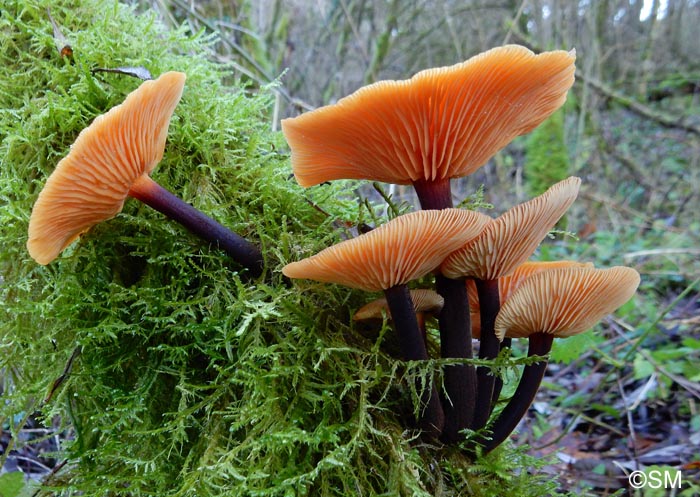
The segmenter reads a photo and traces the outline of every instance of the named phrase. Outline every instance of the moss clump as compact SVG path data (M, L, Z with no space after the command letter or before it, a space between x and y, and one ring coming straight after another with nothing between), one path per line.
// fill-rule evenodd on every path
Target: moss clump
M528 136L526 144L526 161L524 167L524 175L528 194L533 197L541 194L548 189L551 185L563 180L569 176L569 159L565 141L564 126L564 110L560 109L547 119Z
M283 284L278 271L282 264L317 251L347 235L337 221L357 222L362 216L347 182L302 191L291 179L282 136L270 131L271 90L243 88L230 68L207 58L212 39L183 29L167 30L151 15L109 0L8 1L4 3L0 19L0 59L5 70L0 77L0 244L0 371L5 385L0 420L15 437L27 415L61 422L71 440L60 455L68 463L45 483L41 495L130 496L446 495L553 494L553 485L513 469L533 464L518 452L503 450L474 465L458 452L423 446L405 426L411 410L405 404L404 366L384 351L384 331L367 339L350 327L350 316L369 296L338 287L308 283ZM209 215L260 245L266 258L266 274L260 282L248 282L231 261L156 212L132 200L117 217L94 228L46 268L30 260L25 248L28 218L41 186L80 131L94 118L120 102L141 82L121 74L91 73L92 67L145 66L154 76L171 69L188 74L185 92L172 121L164 158L153 174L156 180ZM47 8L50 3L52 16L74 50L73 59L59 57ZM63 383L45 400L75 351L81 351Z

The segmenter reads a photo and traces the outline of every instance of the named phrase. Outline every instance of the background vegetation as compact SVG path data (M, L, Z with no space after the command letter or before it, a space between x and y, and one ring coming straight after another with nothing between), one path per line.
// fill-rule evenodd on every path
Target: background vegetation
M626 486L625 470L661 467L682 468L685 496L698 494L699 429L700 333L698 282L700 274L700 48L695 33L700 21L700 3L692 0L515 1L381 0L270 0L227 2L141 1L128 6L109 1L49 2L8 0L0 13L0 59L6 70L0 78L0 368L1 374L0 495L97 495L488 495L603 494ZM290 179L286 146L278 131L280 118L329 103L374 80L406 77L423 68L454 63L507 41L535 49L577 48L577 82L564 109L536 133L515 141L477 173L456 185L460 200L482 188L495 213L525 199L561 175L580 175L585 183L565 227L579 237L558 236L543 246L537 257L587 259L601 266L628 264L642 272L643 283L636 300L582 338L563 341L556 349L545 387L512 447L472 464L455 451L424 446L405 430L405 370L392 359L389 330L361 333L349 324L349 314L369 298L361 293L307 282L291 288L278 284L281 265L351 234L349 227L383 214L385 204L376 191L352 182L301 190ZM226 259L147 208L128 201L123 214L93 230L56 263L40 268L25 254L26 224L39 188L83 127L140 83L126 76L90 72L118 66L145 66L155 75L170 69L188 73L185 95L176 112L157 180L203 210L262 245L269 270L264 284L250 285ZM415 202L410 189L384 186L393 202L406 209ZM73 48L73 60L59 55L63 43Z

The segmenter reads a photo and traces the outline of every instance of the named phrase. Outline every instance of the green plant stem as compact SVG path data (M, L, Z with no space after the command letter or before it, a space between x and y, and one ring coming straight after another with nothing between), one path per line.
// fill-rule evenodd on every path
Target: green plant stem
M425 210L432 209L443 209L453 207L450 181L449 177L444 179L433 181L418 180L413 182L413 185L421 205L421 208Z
M143 175L134 182L128 194L141 201L170 218L178 222L194 234L217 246L226 252L237 262L249 270L255 278L262 273L263 265L263 259L261 251L254 245L245 239L204 214L190 205L161 186L148 176Z
M461 280L449 279L442 275L436 275L436 286L437 292L444 297L444 305L439 317L439 325L441 341L441 357L446 358L472 358L472 342L469 303L465 282ZM445 366L444 373L444 386L447 397L443 402L443 407L445 414L445 424L441 438L446 444L458 442L460 430L467 428L471 425L475 406L476 390L476 371L473 365L466 365Z
M491 429L491 439L483 443L483 453L486 454L502 443L511 434L525 414L532 403L539 388L548 363L547 358L525 367L518 385L512 397L499 416L494 422ZM529 336L528 357L539 356L545 356L550 352L553 341L553 335L544 333L536 333Z
M496 316L500 308L498 280L485 280L475 279L479 300L481 328L479 358L484 359L494 359L498 356L500 349L499 341L496 336L494 328ZM486 424L490 415L495 381L495 377L489 368L481 366L477 368L476 374L477 380L476 406L472 425L472 429L477 430L483 428Z
M500 376L496 376L494 382L493 392L492 396L490 412L493 412L495 405L499 400L503 385L503 380ZM499 354L506 348L511 349L512 339L505 337L501 342L499 348Z
M405 361L422 360L427 360L428 356L423 335L422 335L408 288L402 284L384 290L385 295L391 314L394 328L398 336L402 355ZM421 398L422 413L419 419L419 426L432 438L438 438L444 426L444 415L436 387L432 384L431 388L422 389Z

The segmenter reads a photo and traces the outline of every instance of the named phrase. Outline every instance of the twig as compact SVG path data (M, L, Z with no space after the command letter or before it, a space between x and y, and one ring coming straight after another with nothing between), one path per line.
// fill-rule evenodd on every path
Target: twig
M250 71L239 64L230 61L234 68L247 76L259 84L273 83L276 79L266 73L264 69L252 56L230 37L218 36L219 40L223 43L227 45L240 55L247 62L263 77L262 81ZM181 0L172 0L175 5L187 12L205 27L215 33L220 34L220 30L212 23L200 14L191 9ZM290 93L282 86L278 85L271 89L278 93L289 102L298 107L308 110L313 110L315 107L297 98L292 97Z
M579 197L598 202L605 205L613 210L641 219L645 226L651 226L654 220L648 215L640 211L638 211L624 204L617 202L612 199L601 194L595 193L588 190L584 190L579 193ZM668 231L672 231L678 233L683 233L684 230L672 226L664 228Z
M696 256L700 255L700 249L688 248L661 248L657 249L641 250L627 253L622 256L626 263L631 259L641 257L660 255L680 255L684 254Z
M519 21L521 17L525 6L528 0L522 0L522 1L515 15L511 21L508 31L505 36L502 44L505 45L509 43L515 27Z
M683 388L689 393L700 400L700 390L695 383L687 380L670 372L663 367L648 353L643 349L637 347L636 353L640 354L644 359L650 363L657 372L666 377ZM630 340L614 321L611 327L621 338L634 347L638 344L631 340Z
M55 393L62 384L67 378L70 374L74 362L76 358L80 355L82 349L79 345L73 351L69 359L66 364L62 373L53 383L46 397L42 402L42 406L47 404L52 398Z
M52 469L50 473L47 474L43 480L41 485L32 495L32 497L37 497L42 491L44 486L46 486L50 479L54 477L63 467L65 467L69 460L65 459L58 464Z
M340 0L340 5L343 11L348 23L350 26L354 36L357 44L360 49L365 65L369 65L369 55L363 43L363 37L361 36L359 31L344 0Z
M632 412L634 408L628 403L624 389L619 377L616 378L619 392L625 406L625 411L627 419L628 427L632 442L632 448L635 462L638 462L638 456L636 434L634 426L634 422L632 416Z
M640 102L617 91L605 83L590 75L580 70L576 70L575 74L576 78L600 93L629 109L640 116L650 119L666 127L681 129L695 134L700 136L700 127L688 122L681 117L674 116L654 109L645 105ZM537 46L527 34L523 33L513 24L512 24L509 32L521 39L536 50L541 51L541 47Z

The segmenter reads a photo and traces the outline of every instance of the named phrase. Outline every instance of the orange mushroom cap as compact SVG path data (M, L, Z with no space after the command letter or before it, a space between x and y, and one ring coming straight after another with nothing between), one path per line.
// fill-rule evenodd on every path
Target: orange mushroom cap
M526 337L534 333L548 333L558 337L568 337L587 330L606 315L612 312L631 298L634 294L640 282L640 277L637 271L627 267L618 266L608 269L580 268L562 268L544 271L527 278L505 302L498 313L495 324L496 335L501 339L507 335L513 337Z
M582 268L594 268L593 263L588 262L584 263L576 261L566 260L558 261L527 261L519 265L511 274L498 278L499 290L499 302L505 302L514 291L529 277L540 272L554 269L575 267ZM478 299L478 294L474 280L467 278L466 283L471 312L478 312L479 308Z
M68 155L61 160L47 181L33 208L29 225L27 247L32 258L41 264L48 264L66 247L80 235L96 224L111 218L120 212L133 183L141 176L148 175L162 158L170 120L183 91L186 74L178 72L167 72L155 80L147 81L126 97L125 101L97 118L79 134Z
M593 263L584 263L568 260L562 260L560 261L529 261L525 262L516 268L513 273L502 277L498 279L499 292L499 302L504 303L516 289L532 275L545 271L562 268L593 268ZM480 334L480 319L478 295L475 281L467 278L466 283L471 317L472 331L473 338L479 338Z
M420 180L429 181L465 176L472 173L515 137L531 131L563 104L574 79L575 52L553 51L536 55L523 46L508 45L484 52L456 65L421 71L408 80L378 82L365 87L331 105L282 121L282 130L290 146L293 171L299 184L306 187L337 179L363 179L402 184Z
M435 269L448 254L478 234L489 220L487 216L476 212L452 208L440 210L425 210L402 215L367 233L327 248L317 254L297 262L290 263L282 269L283 274L291 278L301 278L343 285L368 291L381 291L423 276Z
M416 313L430 313L434 314L440 311L444 304L444 299L437 292L427 289L415 289L409 291ZM378 319L382 319L382 312L387 313L391 318L388 302L386 298L382 297L366 304L355 312L353 319L357 321L361 320Z
M573 176L554 185L541 195L527 202L517 205L489 223L481 233L449 256L441 266L442 273L449 278L471 277L486 280L494 280L509 274L530 257L542 240L571 205L577 196L581 180Z

